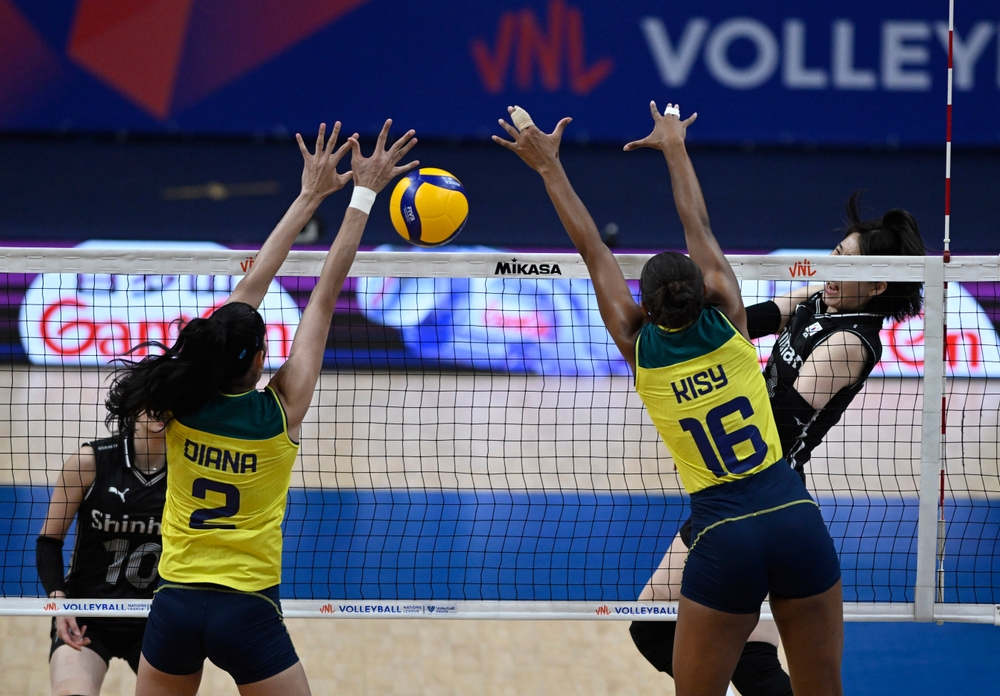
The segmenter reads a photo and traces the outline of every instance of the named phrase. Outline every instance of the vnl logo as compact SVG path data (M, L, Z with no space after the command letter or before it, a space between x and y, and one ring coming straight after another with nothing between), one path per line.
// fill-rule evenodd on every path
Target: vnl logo
M876 44L857 36L872 34L870 25L858 27L850 19L835 19L828 24L796 18L785 18L777 31L769 24L752 17L732 17L713 25L706 17L692 17L682 22L650 16L640 19L640 28L663 83L672 88L686 85L700 55L708 74L721 85L735 90L750 90L764 85L780 72L781 85L792 90L912 91L923 92L932 90L931 55L936 50L941 58L947 55L949 35L946 21L884 19L877 28L879 38ZM954 33L954 87L959 91L973 91L978 63L993 53L986 50L998 32L994 22L980 21ZM1000 88L1000 65L994 84ZM737 54L747 58L746 62L732 59ZM812 56L829 56L828 62Z
M582 11L562 0L549 0L547 22L543 22L532 8L502 12L492 49L483 38L473 39L471 46L472 56L484 87L489 92L495 94L506 90L510 73L519 91L527 91L535 87L536 72L542 88L549 93L566 89L577 95L588 95L614 70L614 61L606 56L587 65L584 38L584 20Z
M811 277L816 275L816 270L811 267L811 262L807 259L802 260L804 261L794 263L793 266L788 267L791 278L802 277Z
M602 605L596 609L595 613L599 616L610 616L611 612L610 608L606 605Z

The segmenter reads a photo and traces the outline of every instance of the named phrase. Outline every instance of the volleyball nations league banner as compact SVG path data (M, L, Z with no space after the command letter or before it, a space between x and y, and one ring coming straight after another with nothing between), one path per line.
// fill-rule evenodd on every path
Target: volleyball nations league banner
M500 0L488 3L447 0L141 0L114 4L101 0L0 0L0 130L228 134L282 134L313 131L319 122L340 119L350 131L377 132L387 115L423 136L488 138L509 103L528 105L537 122L547 125L568 114L576 119L569 137L619 142L644 135L649 125L647 102L680 102L685 113L699 111L699 126L689 137L700 142L937 145L944 141L948 8L947 0L906 0L770 3L735 0L670 4L659 0ZM993 0L957 0L954 39L954 143L988 145L1000 142L1000 2Z

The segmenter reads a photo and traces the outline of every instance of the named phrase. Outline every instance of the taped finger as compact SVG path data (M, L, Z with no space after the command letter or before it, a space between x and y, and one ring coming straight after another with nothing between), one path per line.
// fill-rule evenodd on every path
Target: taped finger
M528 112L519 106L515 106L510 113L511 118L514 124L519 131L523 131L527 127L535 125Z
M680 114L678 107L672 105L668 105L664 110L664 116L669 115L673 115L679 118Z

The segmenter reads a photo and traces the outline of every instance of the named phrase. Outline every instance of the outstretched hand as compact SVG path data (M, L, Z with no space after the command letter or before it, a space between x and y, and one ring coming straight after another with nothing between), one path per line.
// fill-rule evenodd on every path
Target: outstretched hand
M329 141L324 143L326 124L320 124L316 144L315 153L310 153L305 145L301 134L296 133L296 139L304 160L304 166L302 176L302 194L317 196L321 199L341 189L352 177L352 171L341 174L337 172L337 166L349 147L348 141L335 151L333 149L342 125L338 120L334 125Z
M687 127L697 119L698 114L694 113L686 120L681 121L678 114L680 105L667 103L664 115L660 113L654 101L650 101L650 109L654 122L653 131L643 139L627 143L624 147L625 152L646 147L663 151L672 144L681 144L685 141Z
M568 117L561 119L556 125L552 133L546 134L534 125L527 113L520 106L511 106L507 109L516 124L520 124L520 129L499 118L499 125L513 138L512 142L495 135L491 137L494 141L505 148L514 152L533 169L541 174L547 168L559 163L559 149L563 132L572 119Z
M367 188L379 193L394 177L406 173L419 166L418 160L399 166L395 166L417 143L414 130L409 130L386 150L386 144L392 120L387 119L378 137L374 151L370 157L366 158L361 154L357 133L348 138L352 153L352 166L355 186Z

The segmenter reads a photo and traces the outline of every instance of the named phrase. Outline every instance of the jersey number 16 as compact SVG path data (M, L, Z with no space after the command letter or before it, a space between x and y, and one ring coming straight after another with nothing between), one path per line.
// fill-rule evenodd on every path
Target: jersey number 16
M699 420L692 418L680 419L679 424L683 430L691 434L707 468L720 478L730 474L742 473L763 464L769 449L756 425L748 424L731 432L727 431L722 421L726 417L738 412L745 421L755 414L748 397L739 396L710 410L706 415L704 426ZM744 459L740 460L735 452L736 446L744 442L749 442L753 449L752 453ZM721 464L716 454L716 450L722 460Z

